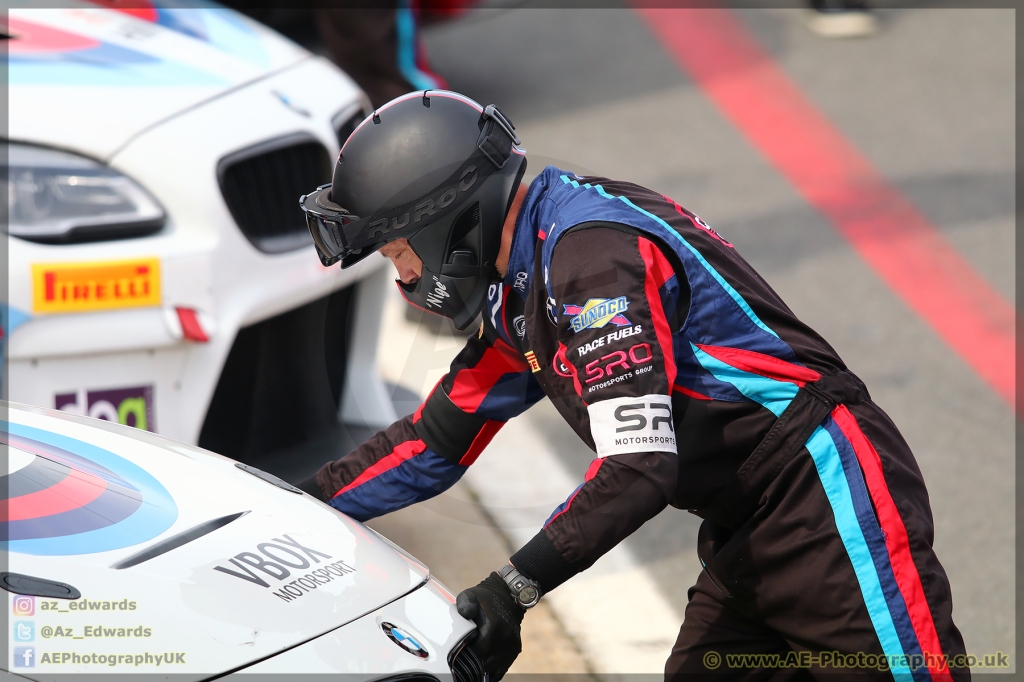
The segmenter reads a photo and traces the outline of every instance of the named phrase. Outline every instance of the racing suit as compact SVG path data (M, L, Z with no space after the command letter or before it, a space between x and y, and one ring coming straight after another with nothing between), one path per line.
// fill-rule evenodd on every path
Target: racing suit
M888 664L911 679L967 678L968 670L947 668L944 657L963 652L963 642L952 620L949 583L932 549L932 520L923 479L907 444L827 342L801 322L725 238L669 198L632 184L576 175L549 166L531 184L517 219L506 276L491 286L482 324L419 409L315 474L316 492L344 513L363 521L435 496L456 482L504 424L546 395L596 456L579 487L555 510L535 537L511 557L511 562L548 592L572 577L669 505L704 516L697 549L704 569L690 592L684 622L666 669L667 675L711 673L708 653L814 654L805 667L790 672L863 672L889 678ZM830 651L862 658L836 661Z

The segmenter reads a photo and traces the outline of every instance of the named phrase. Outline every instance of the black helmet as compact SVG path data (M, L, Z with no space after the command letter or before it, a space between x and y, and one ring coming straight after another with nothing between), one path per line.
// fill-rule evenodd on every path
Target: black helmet
M495 267L503 223L527 165L511 122L493 105L486 107L454 92L430 90L410 93L390 101L362 122L342 146L331 183L299 199L320 258L325 267L341 260L342 269L351 266L395 239L406 238L424 266L420 280L413 284L398 283L405 298L416 306L452 319L459 330L469 326L485 303L488 284L498 276Z

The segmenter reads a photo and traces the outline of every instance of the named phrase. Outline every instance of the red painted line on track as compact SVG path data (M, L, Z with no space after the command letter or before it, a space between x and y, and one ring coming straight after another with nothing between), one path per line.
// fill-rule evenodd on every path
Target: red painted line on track
M774 62L730 11L722 9L635 9L704 93L811 205L823 214L890 288L1011 406L1015 407L1015 312L1012 306L966 262L937 229L872 167Z

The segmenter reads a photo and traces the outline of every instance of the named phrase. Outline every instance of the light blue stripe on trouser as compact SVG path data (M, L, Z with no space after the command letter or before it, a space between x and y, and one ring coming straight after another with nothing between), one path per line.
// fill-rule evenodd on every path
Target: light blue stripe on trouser
M889 659L890 665L903 661L904 651L898 637L870 552L856 516L852 496L839 453L831 435L819 425L806 443L832 510L839 534L853 566L868 613L884 653ZM761 404L779 417L799 390L796 385L740 370L711 356L691 343L691 347L699 363L719 380L733 385L747 397ZM913 678L908 667L892 665L892 673L897 680L912 682Z

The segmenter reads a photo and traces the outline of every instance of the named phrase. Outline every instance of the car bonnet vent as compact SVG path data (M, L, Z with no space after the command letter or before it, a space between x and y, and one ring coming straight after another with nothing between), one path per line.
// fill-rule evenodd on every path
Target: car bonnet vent
M74 587L68 584L22 574L5 572L0 572L0 587L15 594L44 597L48 598L77 599L81 597L80 591Z
M234 465L235 467L264 481L292 493L303 494L303 491L274 475L252 466L239 462Z
M145 562L185 545L218 529L249 513L247 510L207 521L152 545L113 564L111 568L118 570L129 568Z
M218 165L218 176L223 197L239 229L256 248L267 253L279 253L310 246L312 242L298 201L300 196L331 180L331 164L327 149L317 140L306 134L296 134L257 145L224 157Z

